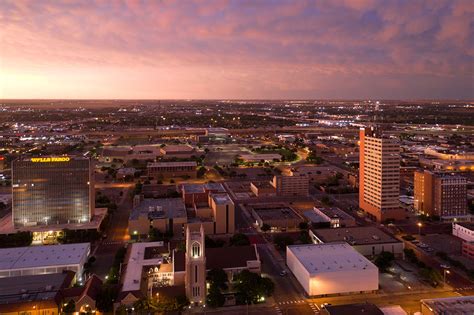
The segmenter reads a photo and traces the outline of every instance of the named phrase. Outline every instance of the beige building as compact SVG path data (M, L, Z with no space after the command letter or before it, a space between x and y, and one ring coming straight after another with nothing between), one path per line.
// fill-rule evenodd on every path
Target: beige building
M304 174L299 174L301 173L294 172L292 176L278 175L274 177L271 183L274 188L275 186L276 194L279 196L309 196L309 177Z
M397 257L403 257L404 243L394 238L378 228L371 226L357 226L352 227L329 229L310 229L309 234L314 244L341 242L346 242L352 246L357 251L364 256L373 257L385 251L390 252Z
M166 159L171 158L177 158L188 159L196 155L196 152L194 148L188 145L167 145L159 149L162 156Z
M234 234L235 230L235 206L228 194L211 194L209 197L209 204L212 210L212 216L214 219L214 234Z
M136 196L134 202L134 206L129 218L129 232L132 238L147 237L151 226L163 233L168 233L172 234L174 238L183 238L186 227L196 228L203 226L205 233L209 235L220 234L233 234L235 231L235 205L227 193L209 193L205 202L201 202L185 204L185 198L168 198L156 199L148 198L144 199L140 196Z
M400 184L400 148L397 141L382 135L380 131L373 127L360 129L360 158L359 181L359 207L363 210L371 217L379 221L383 221L387 219L394 219L396 220L404 218L404 210L400 208L399 204Z
M193 161L188 162L159 162L149 163L147 166L148 176L154 178L158 179L167 178L184 177L197 178L197 163Z
M256 204L250 204L246 206L248 210L252 215L253 218L261 229L264 225L268 225L272 231L279 231L294 230L299 229L299 223L305 222L304 218L299 215L295 210L285 203L260 203Z
M429 215L434 215L448 219L457 219L468 216L467 199L467 181L465 177L457 175L442 173L436 173L427 170L414 172L414 206L417 211Z
M262 196L268 197L275 196L276 192L275 188L272 184L267 181L260 182L254 181L250 183L250 189L255 196L260 197L264 197Z
M184 237L184 232L185 226L188 222L186 209L183 200L180 198L146 199L136 196L134 202L134 207L131 212L129 219L129 232L132 237L136 238L148 235L151 226L163 233L171 233L176 237Z

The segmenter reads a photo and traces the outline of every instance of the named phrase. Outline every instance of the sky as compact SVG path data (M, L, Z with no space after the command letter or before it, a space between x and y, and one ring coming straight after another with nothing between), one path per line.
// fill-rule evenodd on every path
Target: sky
M0 99L16 98L123 99L383 99L474 99L474 4L472 0L388 0L384 1L368 0L291 0L286 1L270 0L208 0L151 1L79 0L0 0Z

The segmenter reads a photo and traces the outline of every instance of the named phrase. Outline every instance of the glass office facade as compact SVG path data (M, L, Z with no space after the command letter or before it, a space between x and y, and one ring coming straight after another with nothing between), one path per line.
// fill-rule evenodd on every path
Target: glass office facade
M13 222L15 227L39 225L49 225L69 223L78 223L90 221L95 199L92 174L91 162L88 158L76 157L42 157L40 158L25 158L16 160L12 164L12 183L13 197L12 204Z

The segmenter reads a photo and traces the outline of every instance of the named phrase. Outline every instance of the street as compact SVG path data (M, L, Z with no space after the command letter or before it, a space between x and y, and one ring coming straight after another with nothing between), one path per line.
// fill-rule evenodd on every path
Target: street
M92 272L94 273L102 279L104 279L113 263L115 254L119 248L123 247L128 240L128 220L132 204L130 193L130 188L119 189L124 193L117 201L117 210L110 217L108 226L104 232L107 237L99 242L93 251L92 256L96 257L96 260L92 268Z

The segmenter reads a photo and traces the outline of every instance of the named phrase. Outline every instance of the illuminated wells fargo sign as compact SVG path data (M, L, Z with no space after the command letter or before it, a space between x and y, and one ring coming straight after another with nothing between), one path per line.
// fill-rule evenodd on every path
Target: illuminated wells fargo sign
M38 163L58 162L68 162L70 161L70 157L40 157L36 158L31 158L31 162Z

